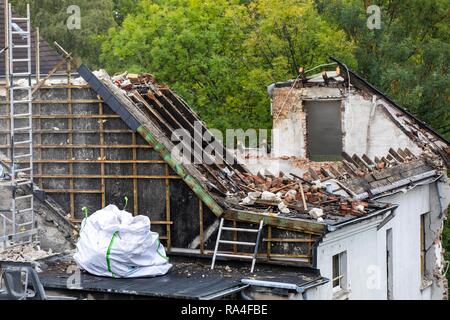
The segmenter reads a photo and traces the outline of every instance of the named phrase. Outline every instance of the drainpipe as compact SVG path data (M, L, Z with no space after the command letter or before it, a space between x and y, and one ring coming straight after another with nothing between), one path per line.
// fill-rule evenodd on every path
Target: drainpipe
M437 183L438 199L439 197L440 212L439 217L441 220L446 211L445 205L444 202L445 197L444 196L444 192L443 187L440 181L438 179ZM442 177L441 175L440 179Z

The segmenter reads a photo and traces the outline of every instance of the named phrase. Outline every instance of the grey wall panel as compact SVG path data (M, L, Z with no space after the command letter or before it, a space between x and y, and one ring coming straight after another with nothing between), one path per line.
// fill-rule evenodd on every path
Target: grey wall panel
M305 108L307 115L306 121L307 125L307 148L308 154L312 160L320 161L323 160L332 160L339 159L341 156L343 146L342 141L342 131L341 118L340 101L305 101Z

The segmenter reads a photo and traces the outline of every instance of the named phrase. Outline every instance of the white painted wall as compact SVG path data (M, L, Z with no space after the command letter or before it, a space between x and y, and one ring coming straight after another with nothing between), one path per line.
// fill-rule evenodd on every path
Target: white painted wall
M359 94L350 94L345 101L344 124L344 151L351 155L356 154L360 156L364 154L368 155L372 159L376 156L384 156L388 154L389 148L397 149L406 147L416 154L421 154L415 143L390 119L390 118L379 101L367 99Z
M312 299L329 300L333 299L332 284L332 257L346 250L347 260L347 280L349 295L350 299L358 298L371 299L383 299L383 293L379 290L369 290L367 285L372 267L378 265L377 246L377 237L376 226L380 220L378 218L376 223L372 222L356 225L328 234L320 245L317 250L317 266L320 270L322 276L330 279L330 282L307 292L307 299Z
M430 211L429 185L421 186L409 191L406 194L400 193L381 199L383 201L400 204L396 212L396 217L380 230L380 234L385 234L387 228L392 228L393 232L393 295L394 299L422 299L421 284L422 284L420 264L420 215ZM385 237L380 237L379 241L378 254L380 258L384 258ZM383 274L386 274L385 266L383 266Z
M430 201L438 201L436 188L430 188L430 185L422 185L410 190L406 193L401 192L379 200L391 203L399 204L395 217L379 230L376 229L382 219L369 221L349 226L326 235L317 250L317 267L321 272L322 276L332 279L332 256L343 251L347 251L347 273L349 288L348 299L387 299L386 240L386 230L392 227L393 237L393 299L442 299L442 293L431 286L422 290L422 281L420 265L420 215L429 212L433 223L438 224L443 223L438 217L438 210L433 210ZM307 291L307 299L332 299L332 282Z
M309 87L311 88L294 89L291 94L292 96L284 106L285 113L273 121L273 155L277 157L286 156L304 157L306 153L305 133L306 123L306 118L301 106L303 100L320 99L343 99L344 107L342 126L344 151L351 155L356 154L360 156L365 153L371 158L384 156L388 154L388 149L408 148L417 155L422 152L416 145L388 116L382 105L385 101L372 96L363 96L360 91L352 90L344 95L339 89L319 87ZM281 105L284 101L277 97L277 93L282 92L284 97L286 88L274 89L274 105ZM290 105L291 100L294 106Z

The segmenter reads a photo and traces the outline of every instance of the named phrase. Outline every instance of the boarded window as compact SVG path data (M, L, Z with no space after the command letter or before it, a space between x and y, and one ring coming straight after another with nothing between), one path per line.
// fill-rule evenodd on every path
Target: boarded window
M307 124L307 150L310 159L314 161L337 161L342 159L341 155L343 147L342 142L342 135L340 101L305 101L305 108L307 116L306 120Z

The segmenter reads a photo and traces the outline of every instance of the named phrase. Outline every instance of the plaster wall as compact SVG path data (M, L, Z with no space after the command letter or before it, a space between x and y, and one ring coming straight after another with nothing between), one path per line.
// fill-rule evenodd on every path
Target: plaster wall
M445 287L446 282L442 275L443 267L442 250L440 242L440 237L443 221L441 214L442 210L439 200L438 185L446 182L434 182L414 187L406 192L399 192L385 197L378 200L399 205L393 218L377 230L382 218L345 227L326 235L318 247L317 252L317 266L321 271L322 276L332 279L332 256L345 251L347 256L347 293L344 297L350 299L387 299L386 231L392 228L392 270L393 274L392 279L393 299L410 299L421 300L436 299L440 300L446 298ZM426 255L426 276L422 279L420 254L421 214L429 213L425 229L427 254ZM331 281L326 284L307 291L307 299L333 299L332 285ZM448 195L448 190L440 196ZM445 209L448 204L444 203Z
M372 158L376 156L385 156L389 149L408 148L415 154L420 154L421 150L414 143L393 121L384 109L384 101L355 89L345 92L340 89L317 86L305 88L293 89L289 94L289 88L274 88L272 106L273 112L273 156L285 156L306 157L306 116L303 106L303 101L314 100L328 100L333 101L342 100L342 130L344 151L351 155L356 154L360 156L365 154Z

